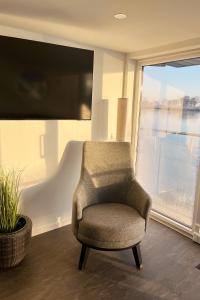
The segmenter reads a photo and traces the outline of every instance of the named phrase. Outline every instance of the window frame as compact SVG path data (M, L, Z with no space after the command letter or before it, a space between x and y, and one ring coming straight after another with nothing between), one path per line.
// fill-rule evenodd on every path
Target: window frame
M139 132L140 114L141 101L142 91L142 87L143 67L150 65L169 62L173 61L177 61L186 59L199 58L200 56L200 49L196 49L194 50L186 51L165 55L146 58L135 61L135 65L134 88L133 93L132 116L132 127L131 140L133 157L133 161L134 173L136 169L137 152ZM175 230L199 243L200 243L200 167L199 169L197 177L194 205L193 219L192 222L192 227L190 228L179 223L155 211L151 211L150 216L153 219Z

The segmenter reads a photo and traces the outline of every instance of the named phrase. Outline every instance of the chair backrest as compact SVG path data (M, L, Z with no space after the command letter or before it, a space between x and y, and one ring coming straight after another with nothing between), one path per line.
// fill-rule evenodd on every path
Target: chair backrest
M133 173L130 144L126 142L85 142L83 148L82 174L81 176L83 181L86 181L90 188L96 190L98 201L102 201L121 202L127 189L127 185L129 184L132 179Z

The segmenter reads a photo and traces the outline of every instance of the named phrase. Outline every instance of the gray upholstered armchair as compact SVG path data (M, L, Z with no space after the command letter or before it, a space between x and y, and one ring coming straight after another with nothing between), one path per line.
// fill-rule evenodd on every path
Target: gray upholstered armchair
M79 269L81 269L85 263L89 248L104 250L119 250L128 248L132 248L137 267L141 269L142 263L140 248L140 243L145 235L151 201L148 195L133 177L133 172L131 160L130 144L125 142L85 142L83 146L82 168L80 181L74 196L72 219L73 232L76 237L82 244L82 248L79 263Z

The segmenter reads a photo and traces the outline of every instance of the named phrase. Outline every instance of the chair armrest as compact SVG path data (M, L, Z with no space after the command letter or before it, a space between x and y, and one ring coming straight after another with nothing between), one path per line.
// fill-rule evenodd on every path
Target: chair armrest
M127 204L135 208L146 221L146 223L147 223L150 210L151 206L151 199L149 195L147 193L135 179L132 180L134 181L132 181L127 194Z
M84 208L95 203L95 196L89 186L87 186L87 184L81 180L80 181L78 185L74 194L73 200L72 213L72 227L74 235L77 236L78 230L78 224L79 222L82 218L82 213Z

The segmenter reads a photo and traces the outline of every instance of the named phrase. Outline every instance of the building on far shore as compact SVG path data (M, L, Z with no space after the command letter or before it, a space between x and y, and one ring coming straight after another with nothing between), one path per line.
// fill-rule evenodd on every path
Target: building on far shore
M177 110L185 110L196 111L200 111L200 97L196 96L197 97L184 96L184 97L177 99L173 99L169 100L165 99L161 101L150 101L146 100L146 99L142 101L142 108L153 109L158 109Z

